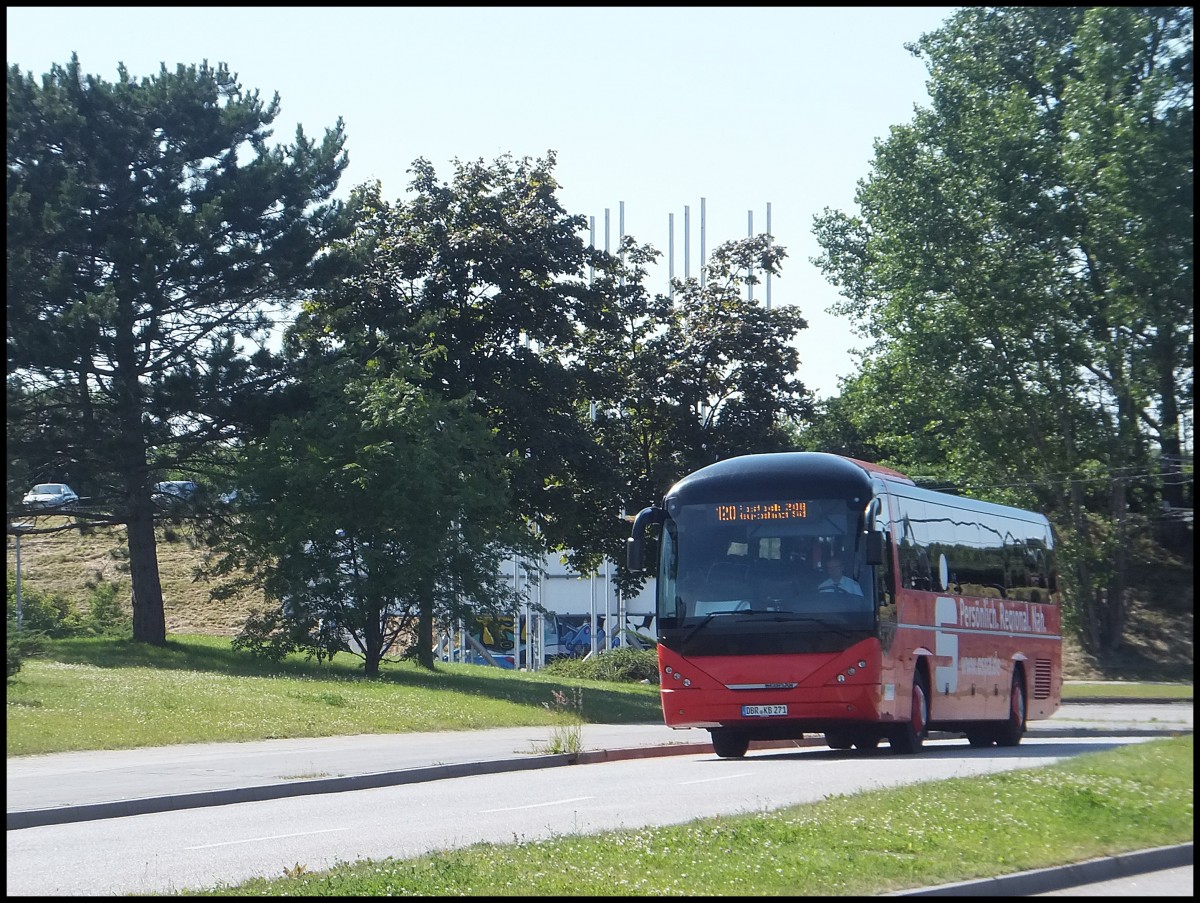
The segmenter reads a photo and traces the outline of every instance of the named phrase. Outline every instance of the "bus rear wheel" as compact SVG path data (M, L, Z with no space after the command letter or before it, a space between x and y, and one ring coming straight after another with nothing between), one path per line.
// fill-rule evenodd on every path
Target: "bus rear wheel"
M909 720L890 734L889 743L892 751L898 754L914 754L920 752L927 734L929 717L929 700L928 683L924 670L918 669L914 674L910 715Z
M1010 692L1009 713L1007 720L996 730L995 739L997 746L1004 747L1011 747L1019 745L1026 728L1026 722L1027 706L1022 672L1018 668L1014 670Z
M741 758L746 754L749 744L749 738L744 734L726 728L709 730L714 751L717 756L723 758Z

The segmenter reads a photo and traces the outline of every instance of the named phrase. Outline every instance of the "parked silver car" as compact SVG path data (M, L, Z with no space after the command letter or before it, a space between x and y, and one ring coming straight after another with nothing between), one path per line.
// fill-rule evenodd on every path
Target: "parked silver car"
M67 508L79 501L79 496L65 483L43 483L34 485L25 495L22 501L25 506L32 509L46 509Z
M157 483L152 493L152 499L162 507L175 507L191 501L199 490L199 485L193 480L171 480Z

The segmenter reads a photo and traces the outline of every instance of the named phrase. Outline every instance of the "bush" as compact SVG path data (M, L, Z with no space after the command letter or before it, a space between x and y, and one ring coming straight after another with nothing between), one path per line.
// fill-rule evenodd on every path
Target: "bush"
M22 651L20 639L16 632L15 621L8 621L7 626L6 644L7 648L7 679L20 671L22 664Z
M32 634L39 634L52 638L60 638L74 635L82 629L82 621L73 610L67 598L63 595L46 593L26 585L22 585L21 602L21 632ZM16 626L16 604L15 581L10 573L7 597L7 621Z
M114 583L101 581L91 589L88 614L84 622L88 631L97 635L132 635L132 614L126 610L119 597L120 587Z
M74 610L67 598L61 594L44 592L26 585L22 585L21 604L21 635L56 639L60 638L93 635L132 635L132 617L119 599L120 588L117 584L101 581L92 587L87 614L82 616ZM15 583L10 574L7 597L7 618L10 636L16 633L16 606Z
M565 677L613 682L651 683L658 685L658 671L657 654L654 649L641 650L630 647L623 647L602 652L585 660L581 658L559 658L547 663L542 672Z
M32 655L36 655L42 651L43 646L41 633L31 633L24 629L18 633L16 627L15 620L10 617L6 624L7 630L6 642L7 652L7 679L10 679L21 670L24 659Z
M316 619L290 618L281 605L272 609L252 612L247 618L242 628L232 641L234 651L245 651L258 658L277 663L296 651L303 652L307 660L315 659L320 663L326 660L332 661L337 652L348 650L341 631L333 622Z

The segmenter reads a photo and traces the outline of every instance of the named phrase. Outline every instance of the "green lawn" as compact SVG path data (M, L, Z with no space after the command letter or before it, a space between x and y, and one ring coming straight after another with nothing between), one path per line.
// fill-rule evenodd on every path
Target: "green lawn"
M1193 741L1191 735L1083 755L1060 765L827 799L817 804L676 826L557 838L550 842L485 845L408 860L346 864L324 873L311 873L299 862L281 876L203 891L207 895L725 895L865 895L1042 867L1192 840ZM657 723L661 716L656 686L608 683L443 663L432 674L407 663L387 663L377 681L360 677L357 660L345 656L320 664L297 658L271 665L232 651L227 637L176 636L162 649L105 638L52 641L7 682L7 755L219 741L535 725L559 726L566 738L578 723ZM1192 695L1191 685L1066 685L1066 699L1120 695L1169 699ZM578 707L560 705L563 698L582 701Z
M185 635L172 638L164 649L104 637L47 642L44 655L28 658L7 686L7 755L297 737L473 729L531 725L568 726L578 720L597 723L649 723L662 719L656 687L639 684L600 683L472 665L440 664L433 674L407 662L386 663L378 680L363 679L356 659L343 655L321 665L298 658L274 665L231 650L228 638ZM565 710L556 703L556 693L582 702Z
M1062 694L1064 701L1083 701L1096 698L1149 699L1167 702L1193 698L1193 688L1191 684L1178 683L1100 682L1072 682L1064 685Z

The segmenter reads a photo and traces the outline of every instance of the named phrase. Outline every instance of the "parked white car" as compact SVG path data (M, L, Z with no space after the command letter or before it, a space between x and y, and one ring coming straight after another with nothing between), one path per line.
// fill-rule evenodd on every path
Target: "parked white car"
M45 483L34 485L30 491L26 493L22 501L27 508L38 509L65 508L77 503L80 497L66 484L59 483Z

